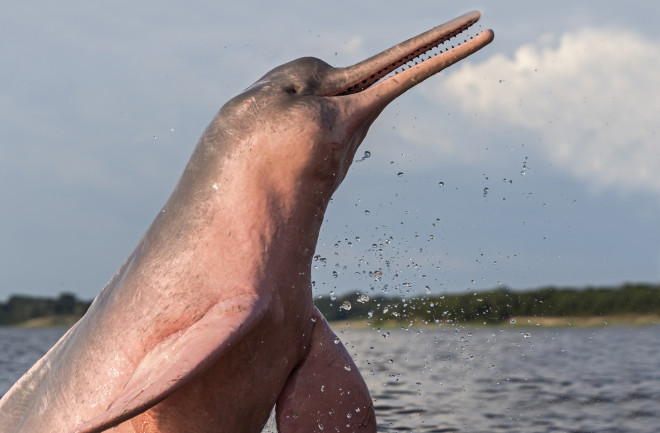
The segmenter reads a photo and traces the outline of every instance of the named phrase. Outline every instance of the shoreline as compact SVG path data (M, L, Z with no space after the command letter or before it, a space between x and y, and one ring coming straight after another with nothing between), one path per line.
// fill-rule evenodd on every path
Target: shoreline
M15 324L1 326L4 328L19 328L30 329L37 328L41 329L48 328L70 328L83 316L67 315L65 316L52 316L35 318Z
M581 317L579 316L572 316L560 317L556 316L540 317L533 317L523 316L511 318L514 322L504 324L508 327L527 327L531 326L550 327L593 327L616 326L641 326L660 325L660 315L650 314L632 314L630 315L592 316Z
M329 322L332 329L336 331L347 328L353 330L370 330L379 328L388 330L395 329L447 329L459 327L478 328L495 328L508 329L537 327L548 328L582 328L614 326L627 326L631 327L642 326L655 326L660 325L660 315L652 314L634 314L632 315L593 316L523 316L513 317L506 321L485 323L481 322L462 322L448 321L437 323L416 320L410 321L378 321L362 319L357 319L334 321Z
M348 328L356 330L363 329L394 329L401 328L444 329L456 327L489 327L514 328L537 327L554 328L622 326L645 326L660 325L660 315L654 314L632 314L628 315L596 316L518 316L502 322L485 323L481 322L464 322L446 321L438 323L430 322L423 322L418 320L396 321L392 320L384 321L365 319L356 319L333 321L329 322L333 329ZM2 326L6 328L70 328L81 318L77 316L52 316L48 317L36 318L17 324Z

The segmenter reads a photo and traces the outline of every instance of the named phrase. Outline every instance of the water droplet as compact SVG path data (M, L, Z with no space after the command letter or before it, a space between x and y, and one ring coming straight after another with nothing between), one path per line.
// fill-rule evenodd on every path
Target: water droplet
M486 197L487 195L490 191L491 190L487 187L484 187L483 192L483 196Z
M336 299L335 293L336 292L332 291L330 293L330 299L331 301L335 301Z
M323 430L324 428L322 424L320 423L316 424L318 425L319 430Z
M370 276L374 278L376 281L380 281L383 275L383 272L380 270L376 270L372 272L370 272Z
M333 269L332 276L335 278L339 277L338 276L338 275L337 271L334 271Z
M369 300L369 296L365 295L360 295L357 300L357 302L362 303L368 302Z
M429 286L425 286L425 290L427 294L431 294L431 292L432 292L430 287Z
M352 419L352 414L351 413L347 413L346 417L350 419L351 417Z
M335 337L334 341L333 339L334 344L338 344L340 343L340 339L337 337Z
M398 172L397 175L399 177L401 177L405 174L402 172Z
M359 407L356 407L355 410L356 413L359 413L361 411Z
M349 310L351 310L352 306L350 302L348 301L344 301L342 305L341 304L341 308L348 311Z
M351 369L350 365L346 364L345 363L344 368L347 371L351 371Z
M370 309L367 313L368 318L372 318L373 316L373 311L371 310Z
M516 319L512 318L511 320L510 318L510 323L513 324L517 323L516 322Z
M364 214L367 215L371 214L370 213L370 211L368 210L364 210Z
M325 385L322 385L321 388L321 392L324 392L325 388Z
M440 187L444 187L445 183L442 181L440 181L439 184Z
M311 322L316 323L317 321L318 320L314 317L312 317L311 320Z
M369 151L365 151L362 158L358 160L354 161L355 162L361 162L371 157L371 152Z

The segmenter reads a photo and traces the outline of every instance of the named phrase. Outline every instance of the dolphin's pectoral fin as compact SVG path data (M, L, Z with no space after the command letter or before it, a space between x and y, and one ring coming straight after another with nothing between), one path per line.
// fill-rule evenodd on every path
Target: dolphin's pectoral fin
M74 428L71 433L90 433L103 431L145 411L193 380L247 333L258 321L267 300L251 295L242 295L216 304L199 320L189 327L170 336L145 355L129 381L104 412Z
M376 432L376 420L372 401L365 383L349 354L331 330L322 315L317 311L317 319L307 356L288 379L276 405L276 416L279 433L313 433L329 431L336 432L362 432L367 433Z

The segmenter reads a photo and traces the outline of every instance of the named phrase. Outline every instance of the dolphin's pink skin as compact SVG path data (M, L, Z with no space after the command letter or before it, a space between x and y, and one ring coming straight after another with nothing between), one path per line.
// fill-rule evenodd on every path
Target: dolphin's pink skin
M4 433L89 433L109 430L123 433L260 432L275 404L279 432L376 432L376 420L370 395L354 363L313 304L310 277L312 259L327 203L342 181L369 126L388 103L418 83L490 43L494 33L488 29L459 46L377 83L395 68L472 25L480 18L474 11L348 68L334 68L315 58L303 58L278 67L224 106L203 134L175 190L129 258L95 300L86 315L0 399L0 430Z

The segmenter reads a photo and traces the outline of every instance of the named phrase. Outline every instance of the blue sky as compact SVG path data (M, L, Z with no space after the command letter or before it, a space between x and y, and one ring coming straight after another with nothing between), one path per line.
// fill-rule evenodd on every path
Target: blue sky
M390 294L464 292L504 286L520 289L547 286L615 285L628 281L660 281L660 149L657 131L660 117L660 39L658 2L635 2L635 6L598 2L535 2L511 1L465 4L431 1L391 3L334 1L312 6L304 1L262 2L83 2L24 2L5 7L0 20L1 89L0 94L0 301L13 293L54 296L65 290L92 299L127 257L172 190L202 130L222 104L277 65L310 54L337 66L352 64L473 8L483 12L480 28L493 28L497 38L488 48L409 91L392 104L376 121L361 148L373 156L353 166L330 206L319 244L314 274L317 295L355 291Z

